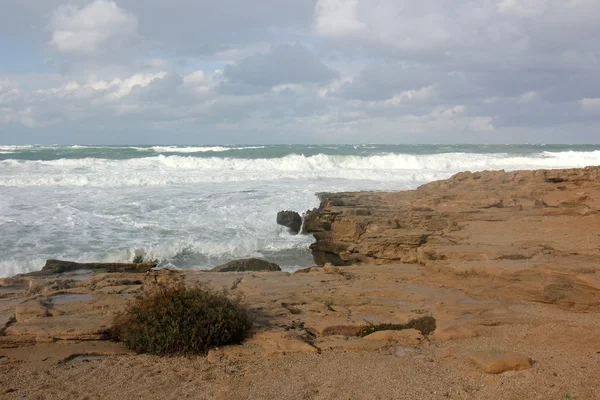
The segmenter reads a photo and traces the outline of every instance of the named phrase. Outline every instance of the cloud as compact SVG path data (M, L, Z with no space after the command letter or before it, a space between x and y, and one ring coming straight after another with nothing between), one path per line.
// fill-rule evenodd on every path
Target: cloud
M365 67L358 76L345 82L335 91L335 95L349 99L368 100L382 100L391 98L402 91L415 90L425 87L434 85L438 82L440 71L435 71L427 65L410 65L403 63L393 63L376 64L372 64Z
M600 115L600 98L584 98L579 101L580 104L583 110L589 113Z
M223 90L229 93L259 93L262 89L284 84L302 84L325 83L339 76L337 72L327 67L304 46L297 44L295 45L277 45L270 48L268 52L255 54L244 59L238 63L226 66L223 74L224 80L221 86Z
M319 0L316 5L315 18L315 30L320 35L332 37L338 37L359 35L367 32L367 26L358 20L358 0Z
M427 0L420 2L405 0L257 0L249 3L239 0L171 0L166 8L163 0L18 0L3 5L0 22L0 141L87 142L102 140L115 143L160 141L161 137L185 142L262 141L446 142L493 141L501 142L596 141L600 122L600 31L600 3L596 0L559 1L511 0Z
M95 0L94 2L82 8L70 5L62 6L55 10L50 25L52 32L51 46L61 53L75 55L91 55L101 52L107 52L116 47L124 47L131 43L137 38L138 20L136 16L129 12L120 8L113 0Z

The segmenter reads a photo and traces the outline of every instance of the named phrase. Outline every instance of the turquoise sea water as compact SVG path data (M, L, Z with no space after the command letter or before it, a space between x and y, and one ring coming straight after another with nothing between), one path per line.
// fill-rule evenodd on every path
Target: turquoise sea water
M209 158L215 157L248 159L273 158L279 158L294 154L308 157L321 154L333 156L358 156L365 157L375 155L394 154L427 155L449 153L488 154L501 154L527 156L543 156L544 152L588 152L600 150L600 145L440 145L389 145L366 144L362 145L229 145L207 146L170 146L166 145L148 146L73 146L50 145L0 146L0 160L14 159L25 160L46 160L92 158L98 158L116 160L150 157L157 154L172 155L187 155L192 157Z
M600 145L366 145L264 145L124 146L20 146L0 145L0 277L40 269L47 258L60 258L78 261L130 261L139 254L177 267L203 269L237 258L253 256L273 260L289 270L311 264L308 248L313 237L291 235L274 223L277 210L292 209L302 212L318 205L315 192L357 190L405 190L465 170L563 168L600 164Z

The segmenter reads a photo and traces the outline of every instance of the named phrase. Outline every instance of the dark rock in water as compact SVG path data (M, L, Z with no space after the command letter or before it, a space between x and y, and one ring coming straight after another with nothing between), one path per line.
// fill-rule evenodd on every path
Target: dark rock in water
M293 211L280 211L277 215L277 224L284 226L288 228L290 233L297 234L299 233L302 226L302 218L297 212Z
M45 265L41 271L20 275L23 276L44 276L80 270L100 270L108 272L137 272L142 273L147 271L156 266L156 263L82 263L59 260L47 260Z
M222 265L216 267L211 270L213 272L237 272L252 271L256 272L261 271L281 271L281 268L277 264L269 262L264 260L253 258L246 259L234 260Z

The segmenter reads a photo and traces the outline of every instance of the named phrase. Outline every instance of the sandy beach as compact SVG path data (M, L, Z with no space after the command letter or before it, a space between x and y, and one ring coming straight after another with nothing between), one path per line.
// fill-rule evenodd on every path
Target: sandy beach
M600 166L583 169L464 173L405 192L363 192L320 194L321 206L307 214L305 228L317 239L311 247L316 265L296 272L241 272L173 271L111 272L96 270L17 276L0 280L0 399L121 399L125 398L156 399L186 398L213 399L600 399L600 266ZM206 357L160 357L134 354L119 343L105 340L113 318L137 293L157 282L179 280L188 285L202 283L241 295L251 312L253 327L245 343L211 350ZM436 319L436 330L429 335L414 329L377 332L363 338L351 334L360 326L387 323L399 324L428 315Z

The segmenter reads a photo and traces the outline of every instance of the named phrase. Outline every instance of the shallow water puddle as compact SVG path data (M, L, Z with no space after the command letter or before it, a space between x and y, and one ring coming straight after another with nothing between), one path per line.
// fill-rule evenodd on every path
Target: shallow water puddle
M55 305L63 305L84 302L91 300L92 296L91 294L61 294L51 297L51 303Z

